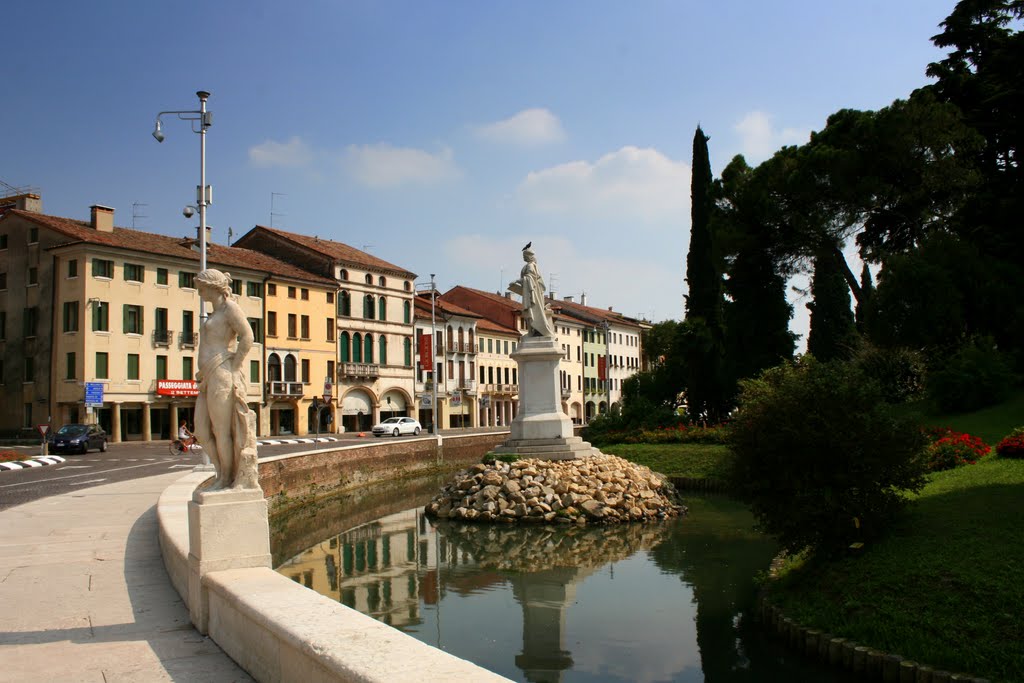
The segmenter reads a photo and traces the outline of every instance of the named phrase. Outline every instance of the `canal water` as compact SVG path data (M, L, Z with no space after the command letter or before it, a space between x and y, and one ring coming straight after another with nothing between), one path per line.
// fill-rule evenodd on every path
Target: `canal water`
M756 593L755 575L766 570L778 549L772 540L752 531L753 519L746 507L720 495L687 496L688 516L667 522L594 528L478 525L431 520L421 510L442 482L430 477L330 501L296 515L272 521L277 572L429 644L517 681L556 683L699 681L849 681L844 674L809 663L761 632L749 613Z

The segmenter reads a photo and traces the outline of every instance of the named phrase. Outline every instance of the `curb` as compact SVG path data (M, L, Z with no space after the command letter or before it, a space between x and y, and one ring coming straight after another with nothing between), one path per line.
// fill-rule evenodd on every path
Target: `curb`
M49 465L57 464L65 461L65 458L58 456L41 456L22 461L13 461L0 463L0 472L22 469L39 467Z
M317 438L306 438L284 439L262 439L257 441L257 445L273 445L296 444L324 443L331 442L338 442L342 440L335 437L319 437Z

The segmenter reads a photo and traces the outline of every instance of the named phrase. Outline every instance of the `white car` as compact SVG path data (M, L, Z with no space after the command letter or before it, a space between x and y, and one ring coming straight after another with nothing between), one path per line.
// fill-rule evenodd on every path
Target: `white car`
M407 417L393 417L387 419L373 427L372 431L375 437L379 437L388 434L396 437L402 434L407 434L418 435L421 430L421 425L417 420Z

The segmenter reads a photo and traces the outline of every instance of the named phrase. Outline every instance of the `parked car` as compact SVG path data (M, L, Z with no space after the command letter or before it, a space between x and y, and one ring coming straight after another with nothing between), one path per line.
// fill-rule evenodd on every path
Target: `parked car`
M50 451L55 452L79 452L84 453L93 448L105 453L107 446L107 436L104 430L95 424L68 424L63 426L54 433L50 441Z
M386 434L390 434L397 437L401 434L407 434L418 435L421 430L421 425L417 420L407 417L393 417L387 419L373 427L372 431L375 437L379 437Z

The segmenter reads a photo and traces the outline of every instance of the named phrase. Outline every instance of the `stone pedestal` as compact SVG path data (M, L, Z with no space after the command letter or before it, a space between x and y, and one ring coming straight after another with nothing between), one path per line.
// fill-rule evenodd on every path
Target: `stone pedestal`
M206 491L197 488L188 507L190 548L189 557L189 605L191 620L200 633L207 634L208 608L208 595L203 585L203 578L207 573L221 570L260 567L271 567L268 514L268 506L261 489Z
M510 425L510 438L494 451L502 454L511 453L527 458L538 458L555 460L570 459L591 455L593 451L589 444L574 436L571 419L561 410L561 394L558 366L563 354L552 337L524 337L511 357L517 361L519 368L519 412Z

